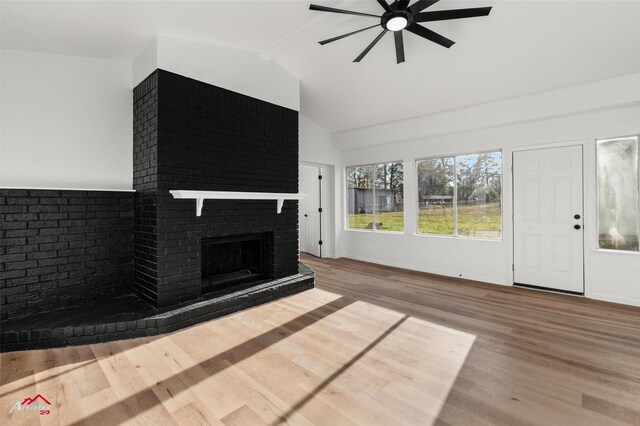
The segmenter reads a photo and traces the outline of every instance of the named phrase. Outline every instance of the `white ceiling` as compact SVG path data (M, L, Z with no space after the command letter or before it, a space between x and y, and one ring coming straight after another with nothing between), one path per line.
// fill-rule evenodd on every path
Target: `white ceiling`
M1 46L7 48L72 55L132 60L157 34L253 51L265 58L274 60L301 79L302 113L332 132L436 113L580 84L640 72L640 1L541 1L495 0L477 1L443 0L429 10L438 10L483 6L494 6L489 17L432 23L428 27L457 42L451 49L446 49L409 33L405 34L406 63L396 66L393 39L388 33L359 65L351 62L379 32L373 29L324 46L317 45L317 41L372 25L376 20L372 18L308 11L309 1L235 1L158 2L57 2L1 1ZM312 1L318 4L378 14L383 10L375 1Z

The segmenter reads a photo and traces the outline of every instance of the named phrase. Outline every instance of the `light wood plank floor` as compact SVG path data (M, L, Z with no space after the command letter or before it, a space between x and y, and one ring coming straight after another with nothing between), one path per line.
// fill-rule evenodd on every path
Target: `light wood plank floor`
M0 424L85 424L274 425L278 424L373 425L481 425L485 424L594 425L640 424L640 309L529 290L508 288L434 276L348 260L322 260L303 255L304 261L317 272L317 289L164 336L61 349L9 353L0 355ZM8 412L16 402L40 393L51 402L51 414L42 416L32 412Z

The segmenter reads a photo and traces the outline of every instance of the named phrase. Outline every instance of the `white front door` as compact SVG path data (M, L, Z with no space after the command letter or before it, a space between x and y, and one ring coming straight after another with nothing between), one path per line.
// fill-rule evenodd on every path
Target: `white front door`
M321 206L321 186L322 180L319 179L322 169L316 166L300 165L299 192L307 195L299 205L299 226L300 250L321 258L321 214L320 210Z
M584 293L583 250L583 195L582 146L564 147L513 152L513 190L514 202L513 206L514 234L514 283L578 293Z

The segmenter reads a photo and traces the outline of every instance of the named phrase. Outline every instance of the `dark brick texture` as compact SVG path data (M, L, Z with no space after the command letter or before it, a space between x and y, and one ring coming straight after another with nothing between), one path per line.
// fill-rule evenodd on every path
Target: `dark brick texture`
M224 297L211 297L200 301L163 309L152 307L135 296L131 295L105 300L100 303L35 315L27 321L21 318L4 322L0 334L0 352L5 352L97 343L117 340L156 335L173 331L275 300L313 288L315 275L310 269L301 264L299 274L235 292Z
M197 298L200 294L201 238L268 232L273 232L270 275L273 280L298 273L298 243L297 202L286 200L281 214L276 214L276 201L205 200L201 218L195 216L195 200L175 200L168 192L173 189L298 193L298 112L162 70L157 70L134 89L134 175L135 203L135 292L158 306L165 306Z
M2 320L73 306L131 292L133 279L133 211L134 195L129 192L95 191L0 189L0 315Z

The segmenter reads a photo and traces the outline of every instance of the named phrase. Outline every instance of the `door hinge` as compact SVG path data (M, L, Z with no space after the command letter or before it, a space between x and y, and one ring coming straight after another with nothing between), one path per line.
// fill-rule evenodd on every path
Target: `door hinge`
M323 241L321 240L320 239L318 243L320 246L323 245Z
M321 213L323 212L322 208L318 208L318 212Z
M514 264L512 264L512 271L514 271Z
M323 179L323 176L322 175L318 175L318 179L321 180Z

